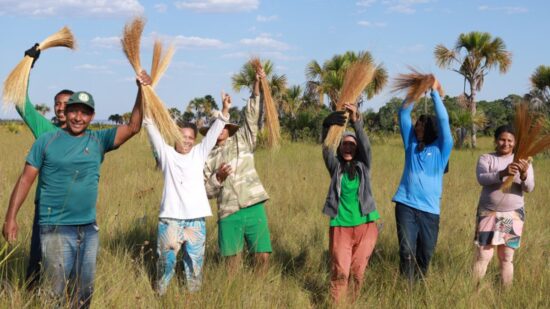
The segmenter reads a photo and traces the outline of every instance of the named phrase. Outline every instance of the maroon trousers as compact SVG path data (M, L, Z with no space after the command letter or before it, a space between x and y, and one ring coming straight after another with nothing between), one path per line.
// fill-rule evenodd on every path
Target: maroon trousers
M338 303L342 298L347 296L348 285L351 283L351 300L355 301L359 295L362 286L365 270L368 264L369 259L374 249L378 234L378 230L374 221L354 227L330 227L329 234L329 250L331 258L331 272L330 291L333 302Z

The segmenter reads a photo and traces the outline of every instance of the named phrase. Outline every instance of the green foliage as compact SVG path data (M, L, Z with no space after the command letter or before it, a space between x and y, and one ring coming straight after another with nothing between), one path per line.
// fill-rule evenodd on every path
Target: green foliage
M243 271L230 275L217 247L217 215L206 218L207 236L202 290L195 293L188 293L184 275L179 267L165 296L159 297L154 294L152 286L156 276L156 240L159 206L163 183L162 173L156 169L146 135L142 132L119 149L108 154L102 166L97 209L100 242L93 308L255 308L329 308L329 286L328 219L321 211L330 180L321 156L321 145L306 143L285 143L276 154L260 148L255 154L255 164L270 198L266 205L273 246L269 270L264 277L255 273L247 257ZM472 280L471 271L474 254L473 238L476 208L480 187L473 172L479 154L492 151L492 138L481 137L478 150L452 152L450 172L445 175L438 242L427 279L411 287L399 274L399 262L393 204L391 200L399 182L403 165L403 147L400 138L394 135L385 137L384 142L375 142L372 151L372 188L377 208L381 215L379 237L365 274L365 281L359 300L348 308L446 308L450 306L460 308L550 308L550 270L549 241L547 223L548 194L546 189L550 184L550 158L537 157L534 164L537 186L533 192L525 195L527 215L521 248L514 255L514 287L506 291L499 287L498 262L495 256L490 265L485 280L478 287ZM18 216L20 231L17 247L11 247L0 256L0 277L0 308L52 308L43 293L30 293L25 289L24 278L34 212L34 190L31 190ZM0 125L0 158L0 204L7 205L10 193L25 163L21 158L35 140L27 130L16 136ZM1 238L0 248L5 248L6 242ZM217 209L213 201L213 213Z
M336 106L343 83L345 74L348 67L354 62L360 60L368 62L375 65L373 56L367 51L361 51L357 53L352 51L348 51L343 54L334 55L331 59L325 61L322 66L315 60L313 60L306 66L307 87L309 93L316 96L319 103L323 105L323 97L328 95L330 110L335 110ZM381 91L386 84L388 79L387 73L382 64L378 64L372 81L367 86L364 91L364 96L359 98L357 103L360 106L365 99L370 99Z
M269 83L273 99L278 102L286 90L287 78L283 73L282 75L275 74L274 63L270 60L266 60L262 63L264 72ZM233 89L239 93L244 87L252 93L256 77L255 69L248 60L241 68L240 72L235 74L231 77Z
M204 122L204 123L208 122L210 116L213 110L218 110L219 108L214 98L210 95L207 95L203 97L198 97L191 100L188 105L183 116L186 119L192 119L196 122Z
M119 114L113 114L108 117L108 121L110 121L117 125L119 125L123 123L123 117Z

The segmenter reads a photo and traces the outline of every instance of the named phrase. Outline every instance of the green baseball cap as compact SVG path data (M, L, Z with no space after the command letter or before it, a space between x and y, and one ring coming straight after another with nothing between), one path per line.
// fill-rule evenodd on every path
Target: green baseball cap
M91 94L87 92L83 91L78 91L71 95L66 105L77 104L83 104L89 107L93 110L95 110L95 105L94 100Z

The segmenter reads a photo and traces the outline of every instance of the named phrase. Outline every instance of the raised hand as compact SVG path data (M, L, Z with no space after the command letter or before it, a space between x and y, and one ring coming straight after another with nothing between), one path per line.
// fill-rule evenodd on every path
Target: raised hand
M152 79L145 70L143 70L137 75L136 76L136 83L139 85L145 86L153 84L152 83Z
M343 126L345 124L346 118L346 111L335 111L330 114L324 119L323 123L323 127L329 127L333 125Z
M229 113L229 109L231 108L231 97L229 94L222 91L222 101L223 107L222 111L225 115L225 113Z
M349 113L350 119L353 122L357 121L358 117L357 110L357 106L353 104L347 103L345 103L344 106L347 112Z
M40 44L36 43L32 47L25 51L24 55L33 58L33 61L31 65L31 68L33 68L35 63L38 59L41 51L38 49L39 45Z
M256 72L256 80L258 81L262 79L265 79L266 75L263 69L263 68L260 67Z

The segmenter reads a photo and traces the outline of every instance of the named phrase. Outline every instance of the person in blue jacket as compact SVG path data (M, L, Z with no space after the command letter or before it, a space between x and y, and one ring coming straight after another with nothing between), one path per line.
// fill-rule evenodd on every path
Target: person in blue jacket
M434 106L436 117L425 115L420 115L413 128L411 114L414 104L406 105L406 98L399 112L399 124L405 150L405 165L399 186L392 200L396 205L395 211L400 257L400 272L411 282L426 275L430 261L436 245L439 229L440 205L443 178L453 145L448 114L438 92L442 87L436 79L431 90L431 96Z

